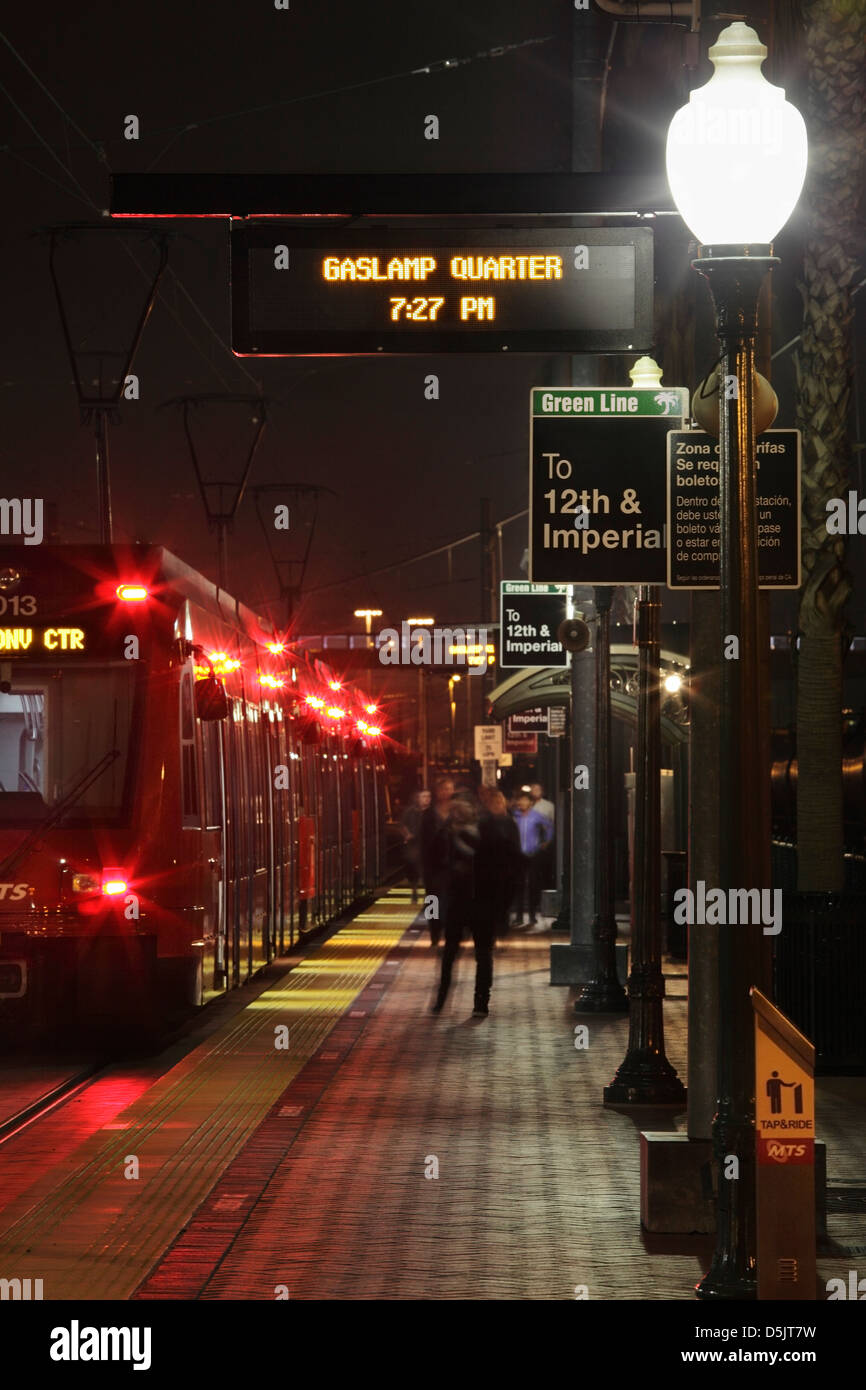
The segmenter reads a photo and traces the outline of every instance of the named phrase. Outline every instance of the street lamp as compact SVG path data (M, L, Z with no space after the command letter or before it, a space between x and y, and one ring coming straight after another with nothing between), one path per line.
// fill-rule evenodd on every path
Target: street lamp
M777 263L770 244L797 204L807 168L807 136L802 117L760 73L767 51L753 29L738 21L724 29L709 54L715 74L672 119L667 142L667 176L677 208L701 244L693 266L710 282L721 349L719 407L721 678L720 737L720 888L768 886L768 830L762 818L762 781L770 770L759 715L764 695L764 677L759 657L755 424L755 348L758 292L768 270ZM761 925L719 927L719 1022L717 1110L713 1125L714 1152L718 1170L717 1246L710 1270L697 1289L700 1298L741 1299L756 1295L754 1132L754 1062L749 987L761 984Z
M381 617L383 614L383 610L369 608L354 610L354 617L365 619L365 631L367 636L371 636L371 622L373 617Z
M418 668L418 745L421 762L421 784L423 788L427 788L429 775L427 696L427 689L423 664L419 663ZM421 617L411 617L405 620L409 627L413 629L420 627L432 627L435 623L435 618L427 616Z

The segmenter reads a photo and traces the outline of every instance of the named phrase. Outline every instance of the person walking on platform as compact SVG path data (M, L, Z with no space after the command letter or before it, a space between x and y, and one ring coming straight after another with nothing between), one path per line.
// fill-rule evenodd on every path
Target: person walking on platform
M475 941L476 969L475 1016L487 1016L492 975L492 931L487 929L478 911L478 899L476 891L477 854L481 844L481 832L479 824L479 807L471 793L461 792L454 796L446 825L449 857L445 941L442 957L439 990L431 1012L439 1014L444 1006L451 984L453 968L466 928L471 930Z
M530 926L536 924L541 891L541 871L543 864L543 849L552 840L553 832L552 822L532 808L532 800L529 792L521 792L515 818L519 833L524 866L523 879L518 907L518 917L522 919L525 900L528 905Z
M480 880L476 874L476 889L481 913L489 912L494 941L507 936L509 911L523 880L523 865L519 830L514 818L510 815L504 793L492 789L485 797L486 811L480 822L482 848L479 857Z
M447 916L450 860L451 856L449 835L447 822L455 787L452 778L438 778L434 785L432 802L423 812L420 824L420 850L425 896L432 896L435 900L432 906L433 915L429 920L432 947L438 946Z
M423 789L414 794L410 803L401 817L401 832L403 836L403 855L406 873L412 892L412 903L417 904L418 886L421 870L421 858L420 835L423 814L432 801L429 790Z

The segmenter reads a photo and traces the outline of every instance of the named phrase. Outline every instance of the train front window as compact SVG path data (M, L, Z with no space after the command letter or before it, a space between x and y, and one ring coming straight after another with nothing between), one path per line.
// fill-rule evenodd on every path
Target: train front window
M43 819L66 803L65 823L113 821L122 813L135 684L132 665L90 665L61 670L32 667L14 670L11 691L0 692L0 824Z

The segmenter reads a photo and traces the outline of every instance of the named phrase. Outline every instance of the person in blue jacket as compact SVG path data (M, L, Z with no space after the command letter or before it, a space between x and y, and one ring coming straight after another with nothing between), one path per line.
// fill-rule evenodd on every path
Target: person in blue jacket
M530 925L535 925L541 893L544 864L544 851L554 834L552 822L533 808L531 794L527 791L520 794L514 815L518 828L523 859L523 878L518 905L518 921L523 918L524 902L528 902Z

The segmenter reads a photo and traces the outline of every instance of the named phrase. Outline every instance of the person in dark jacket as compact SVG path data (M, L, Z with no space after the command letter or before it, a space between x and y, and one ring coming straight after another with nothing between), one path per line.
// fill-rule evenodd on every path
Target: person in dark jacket
M476 886L476 855L480 845L479 808L471 794L461 793L453 798L446 825L448 847L447 908L444 927L445 937L438 994L432 1010L436 1015L442 1010L450 988L454 962L458 954L463 936L467 929L471 930L476 944L476 980L475 1015L486 1016L492 973L492 938L487 951L484 944L486 937L484 931L478 932L480 921L477 911Z
M455 788L453 780L449 778L439 778L434 785L432 803L423 812L420 825L420 852L425 891L425 896L433 896L435 901L432 907L433 915L429 918L431 945L435 948L439 943L447 915L450 860L450 843L447 828L447 820Z
M494 940L507 935L509 910L522 884L523 866L519 831L514 818L510 815L504 793L493 789L485 798L486 815L481 818L482 841L487 852L481 854L476 882L480 911L488 913Z
M416 905L419 879L421 872L421 854L420 833L423 814L432 801L429 790L423 789L414 794L412 800L401 817L401 832L403 836L403 856L406 873L412 892L412 903Z
M493 975L493 948L497 934L505 930L509 905L522 865L517 827L508 815L504 797L497 791L485 795L486 808L482 811L470 793L457 792L448 821L451 840L451 882L440 985L433 1012L440 1013L450 989L453 967L465 930L470 930L473 938L476 966L473 1017L488 1017Z

